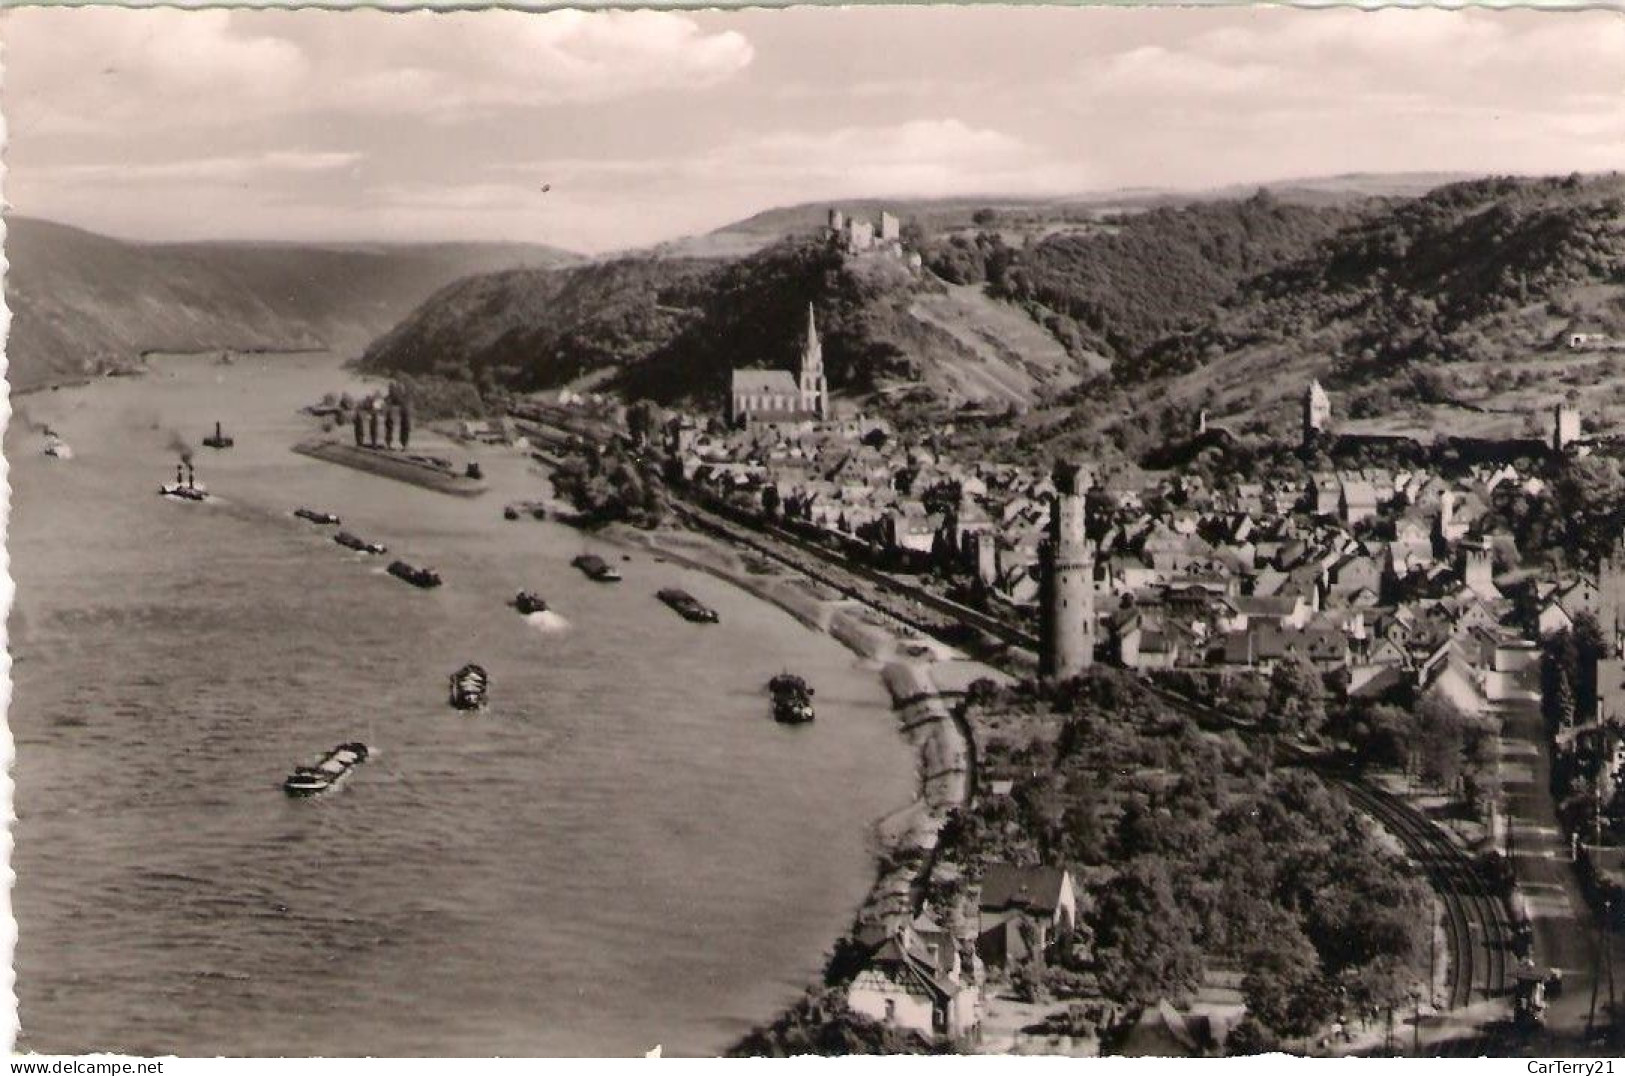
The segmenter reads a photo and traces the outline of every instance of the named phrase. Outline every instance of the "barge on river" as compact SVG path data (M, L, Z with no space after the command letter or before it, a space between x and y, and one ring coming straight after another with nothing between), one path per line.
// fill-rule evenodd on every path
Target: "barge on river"
M687 592L677 588L663 588L657 592L657 597L687 620L700 623L717 623L720 617L716 611L706 606Z
M366 540L347 531L341 531L334 535L333 540L342 546L356 551L374 555L380 555L387 552L387 547L381 543Z
M449 460L390 448L355 445L331 439L319 439L300 443L292 450L305 455L456 496L476 496L486 491L487 484L477 463L471 463L460 473Z
M621 574L601 557L594 554L582 554L574 557L571 563L581 571L589 578L597 582L616 582L621 580Z
M814 721L815 713L811 700L815 690L801 677L790 673L782 673L770 679L769 688L772 698L774 719L785 724L800 724Z
M456 709L468 711L483 709L488 703L489 677L483 667L470 662L450 676L449 689L449 701Z
M546 612L549 608L547 602L539 595L529 591L520 591L516 596L513 603L518 612L526 616L536 613Z
M402 560L395 560L386 568L389 574L420 588L429 589L442 585L442 580L438 572L431 568L414 566Z
M293 511L294 516L318 525L338 525L341 521L337 515L329 512L317 511L304 506Z
M297 768L283 782L284 791L290 796L303 797L317 795L331 790L348 777L355 767L366 761L370 751L364 743L352 742L339 745L331 751L317 765Z

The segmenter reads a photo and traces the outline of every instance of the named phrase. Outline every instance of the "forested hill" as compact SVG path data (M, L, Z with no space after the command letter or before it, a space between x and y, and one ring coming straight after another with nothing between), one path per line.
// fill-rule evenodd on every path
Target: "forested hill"
M1044 310L1047 321L1063 336L1111 358L1120 378L1132 378L1145 350L1172 331L1201 324L1217 304L1234 296L1250 279L1300 259L1337 232L1380 211L1386 203L1369 200L1313 205L1284 201L1264 190L1247 199L1158 208L1141 213L1107 215L1089 225L1072 227L1014 246L997 220L973 236L959 233L928 247L930 265L947 280L985 283L993 295Z
M734 367L793 367L806 303L816 309L833 387L848 396L957 405L969 399L1024 408L1023 445L1083 448L1126 429L1143 438L1171 428L1161 411L1202 408L1234 429L1276 429L1311 376L1332 388L1339 420L1399 414L1423 430L1439 416L1408 414L1417 397L1467 401L1480 412L1531 415L1582 384L1602 386L1625 414L1625 358L1565 355L1556 344L1567 330L1591 330L1625 341L1625 180L1575 177L1546 179L1489 178L1448 184L1424 194L1300 199L1262 191L1244 198L1125 210L1005 204L962 213L959 204L903 220L904 241L925 257L923 273L888 255L845 255L814 233L807 211L786 212L797 233L745 256L693 259L655 253L550 272L509 273L462 281L438 294L367 351L369 366L529 389L562 385L587 375L630 396L716 405Z
M1304 257L1253 278L1196 332L1164 341L1150 352L1143 376L1189 369L1210 359L1309 331L1319 334L1323 348L1339 356L1337 374L1369 377L1413 361L1459 362L1511 357L1550 346L1553 335L1575 319L1602 329L1625 327L1620 288L1625 285L1625 179L1615 176L1588 180L1576 177L1543 180L1489 179L1447 186L1339 231Z
M575 255L546 246L511 244L427 244L335 246L289 243L214 242L155 244L122 241L52 222L12 216L6 221L6 300L14 316L7 345L8 378L14 388L26 389L133 364L143 352L161 350L360 348L448 282L467 275L520 265L557 265L577 260Z
M1061 387L1077 382L1076 363L1058 346L999 350L1000 341L966 343L940 309L923 313L915 304L948 297L948 286L887 253L848 257L819 237L795 237L736 260L634 257L554 271L495 274L459 282L443 290L367 350L365 368L527 390L560 386L589 374L632 397L717 404L735 367L794 368L804 328L806 306L814 306L832 387L847 394L865 394L897 382L976 395L978 384L1007 400L1031 402L1041 383ZM954 374L973 368L1003 373L1002 381L955 379ZM1018 317L1018 326L1030 332L1035 326Z

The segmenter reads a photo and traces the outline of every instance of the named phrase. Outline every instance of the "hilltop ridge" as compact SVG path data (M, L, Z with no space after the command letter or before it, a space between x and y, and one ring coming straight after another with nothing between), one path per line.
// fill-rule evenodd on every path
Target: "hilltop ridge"
M309 348L356 349L391 326L441 286L459 277L514 265L561 265L579 258L556 248L518 244L323 244L220 241L163 244L125 241L50 221L8 215L6 299L14 317L7 345L8 378L14 389L27 389L134 365L146 351L236 349L288 350Z

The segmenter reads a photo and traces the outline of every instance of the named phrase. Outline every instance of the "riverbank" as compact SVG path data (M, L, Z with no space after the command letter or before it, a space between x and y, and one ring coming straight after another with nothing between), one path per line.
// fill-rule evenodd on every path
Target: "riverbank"
M760 555L735 549L716 538L671 527L646 532L617 524L599 533L605 538L714 575L786 611L811 629L824 632L873 665L892 700L899 731L916 752L918 781L916 799L875 822L873 832L877 862L876 881L854 917L855 923L894 926L912 921L921 860L929 860L948 812L969 802L975 787L975 760L971 741L956 712L955 703L978 678L1008 681L1008 676L861 603Z

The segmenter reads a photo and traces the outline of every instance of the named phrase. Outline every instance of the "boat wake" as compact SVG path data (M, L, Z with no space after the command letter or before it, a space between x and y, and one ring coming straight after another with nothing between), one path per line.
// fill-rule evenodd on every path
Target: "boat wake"
M553 634L565 631L570 627L569 620L550 610L528 614L524 618L527 624L533 629L546 634Z

